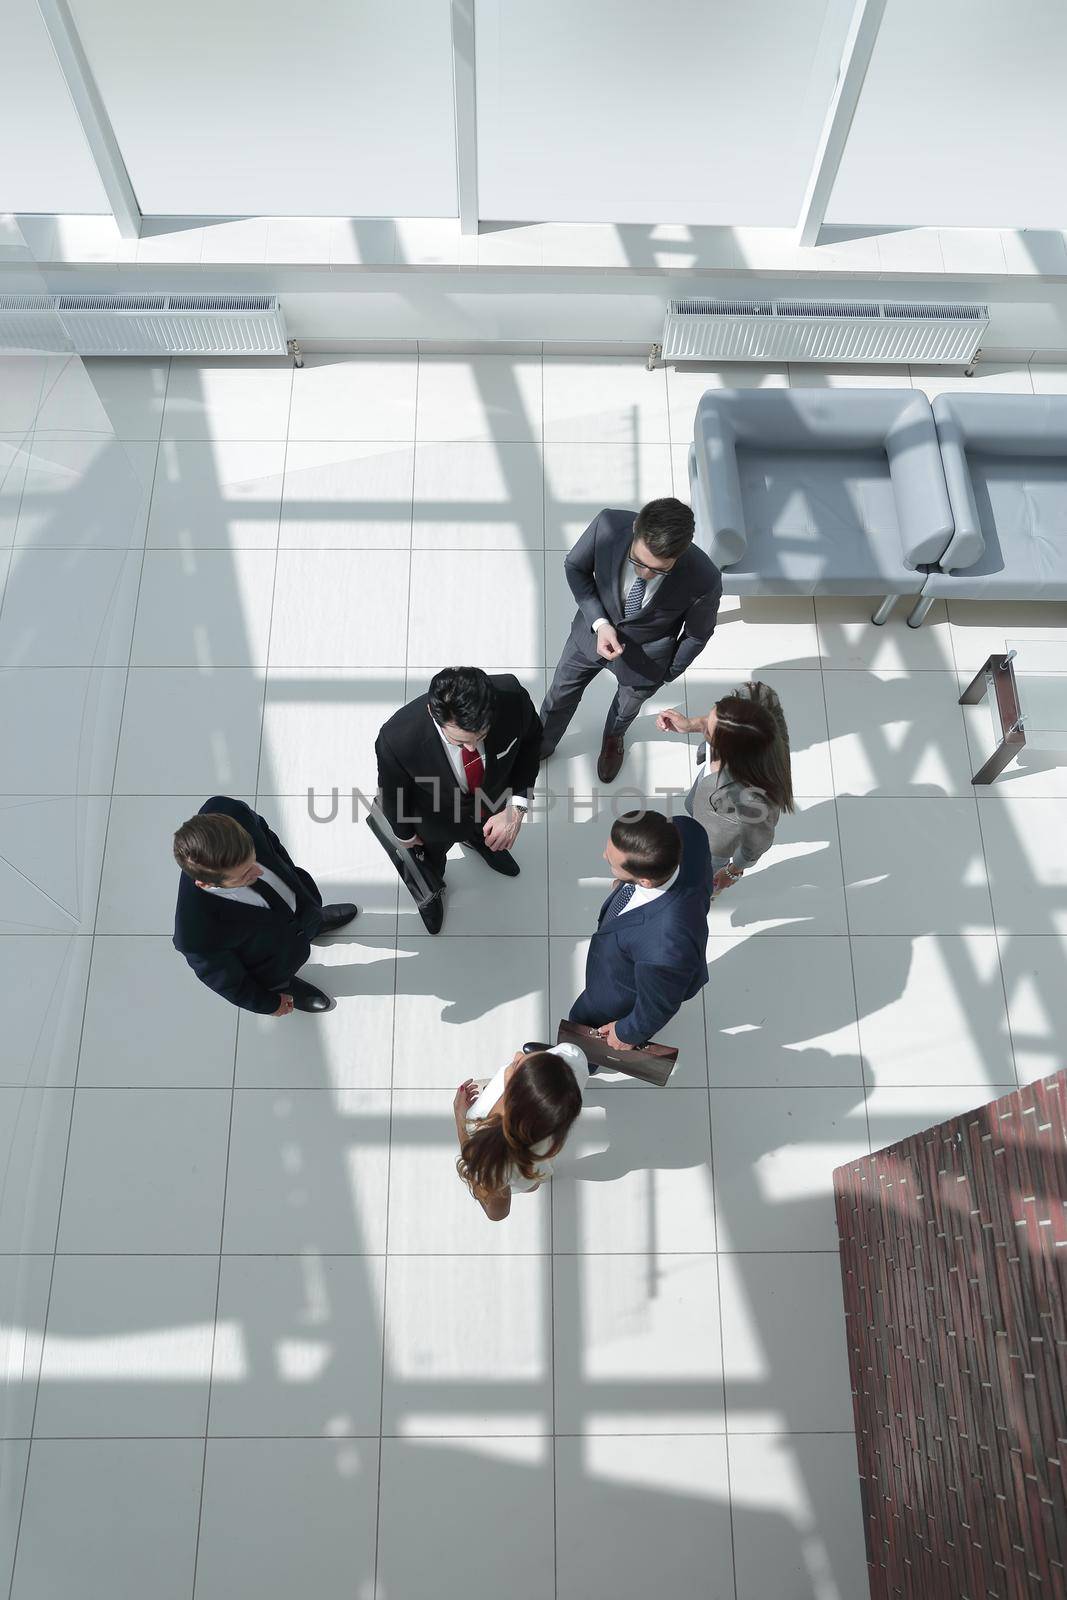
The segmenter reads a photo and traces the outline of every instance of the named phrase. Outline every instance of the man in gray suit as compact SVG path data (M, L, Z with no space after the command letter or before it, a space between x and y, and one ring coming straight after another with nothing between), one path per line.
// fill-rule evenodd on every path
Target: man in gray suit
M619 686L607 714L597 770L601 783L613 783L623 765L625 733L644 701L664 683L679 677L698 656L714 630L721 593L721 575L708 556L693 543L694 518L691 509L673 497L651 501L639 511L608 509L600 511L565 560L566 577L579 607L542 709L542 759L552 753L565 731L589 682L606 666L616 677Z

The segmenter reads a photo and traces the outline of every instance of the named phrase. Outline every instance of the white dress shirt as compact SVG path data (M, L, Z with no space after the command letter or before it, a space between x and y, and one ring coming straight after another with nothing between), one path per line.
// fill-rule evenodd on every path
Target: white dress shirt
M628 560L624 564L619 583L618 598L620 613L625 613L626 598L638 575ZM668 573L662 572L647 580L641 611L646 608ZM602 616L593 623L594 632L603 624L610 620ZM619 620L627 620L621 616Z
M205 886L207 892L260 908L265 910L269 909L265 900L252 886L245 887ZM261 866L261 878L281 896L291 910L295 911L296 903L295 893L287 883L271 870Z
M627 905L617 915L621 917L634 909L653 901L670 890L678 879L680 872L680 864L663 884L653 887L637 886Z
M452 742L438 723L433 723L444 746L462 792L466 793L470 792L463 761L463 747ZM488 764L484 740L477 743L476 750L482 761L484 774ZM527 810L528 802L526 797L513 797L511 802L520 809Z

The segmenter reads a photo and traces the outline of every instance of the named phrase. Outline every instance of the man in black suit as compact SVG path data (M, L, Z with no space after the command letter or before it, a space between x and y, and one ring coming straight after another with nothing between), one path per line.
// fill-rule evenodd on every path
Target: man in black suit
M422 845L430 871L443 878L448 848L459 841L475 851L494 871L514 878L520 870L510 852L524 819L540 761L541 726L532 700L514 675L488 675L477 667L452 667L433 677L428 692L397 711L383 726L376 742L381 808L399 844L408 849ZM439 898L422 918L433 934L443 925L443 904Z
M330 997L295 974L310 958L312 938L338 931L359 913L354 903L323 906L321 893L309 873L295 865L269 824L243 801L215 795L174 834L174 854L181 871L173 942L200 980L239 1008L281 1017L295 1010L318 1012L330 1009Z
M693 542L694 521L691 509L673 497L651 501L638 511L606 509L600 512L564 561L568 583L579 607L541 712L543 726L542 759L552 754L573 716L586 686L606 665L619 685L606 718L597 770L601 782L612 783L623 765L625 733L644 701L664 683L679 677L696 659L714 631L721 591L720 571Z
M613 823L604 856L615 883L600 911L597 930L588 949L585 989L571 1008L569 1020L596 1027L613 1048L627 1050L646 1043L667 1026L685 1000L694 997L707 982L707 919L714 879L706 830L687 816L670 819L655 811L625 813Z

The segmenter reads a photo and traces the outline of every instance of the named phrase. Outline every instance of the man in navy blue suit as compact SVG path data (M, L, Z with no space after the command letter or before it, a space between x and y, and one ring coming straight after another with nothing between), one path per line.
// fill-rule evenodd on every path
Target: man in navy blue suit
M685 816L670 819L656 811L637 811L620 816L613 824L604 854L616 883L603 905L587 957L585 989L572 1006L569 1020L596 1027L612 1047L624 1050L644 1045L669 1024L685 1000L693 998L707 981L707 919L714 877L707 835L702 826Z

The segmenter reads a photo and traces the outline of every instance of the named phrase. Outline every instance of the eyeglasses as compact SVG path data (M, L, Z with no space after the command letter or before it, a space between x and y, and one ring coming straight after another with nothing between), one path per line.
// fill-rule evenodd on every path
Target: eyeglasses
M629 564L639 573L648 573L654 575L665 575L672 570L673 565L664 567L653 566L636 559L633 555L631 545L631 551L628 557Z

